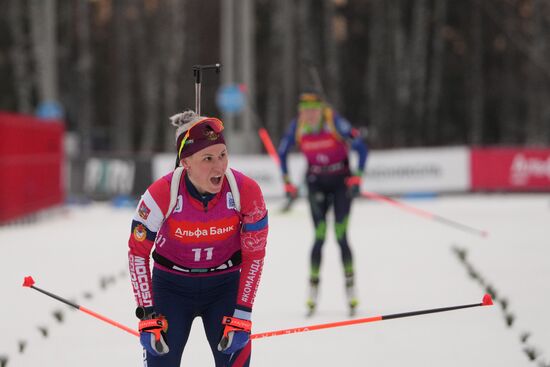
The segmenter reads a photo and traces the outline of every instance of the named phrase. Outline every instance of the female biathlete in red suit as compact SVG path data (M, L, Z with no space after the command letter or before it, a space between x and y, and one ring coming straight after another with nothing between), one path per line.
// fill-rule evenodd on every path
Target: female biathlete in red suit
M200 317L217 366L249 366L251 350L250 337L252 308L262 272L268 228L267 213L261 190L255 181L239 172L228 168L228 154L222 133L223 123L215 118L199 116L190 110L170 118L177 128L176 137L179 164L175 170L153 183L142 196L133 219L129 244L129 269L140 320L140 339L144 349L144 364L149 367L179 367L194 317ZM152 273L149 264L151 255L154 261Z

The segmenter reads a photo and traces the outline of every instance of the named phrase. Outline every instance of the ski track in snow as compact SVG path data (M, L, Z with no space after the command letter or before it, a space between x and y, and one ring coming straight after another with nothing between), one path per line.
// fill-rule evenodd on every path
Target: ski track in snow
M386 204L365 200L355 202L348 235L354 255L360 303L357 318L481 302L483 295L490 290L496 305L260 339L253 342L252 366L352 365L357 366L550 366L550 197L546 195L494 195L446 196L428 201L410 201L406 203L467 225L489 231L487 239L408 213ZM0 245L5 255L4 266L0 267L1 310L4 315L0 335L0 367L50 366L141 366L141 348L136 337L35 291L21 286L25 276L32 275L38 287L68 299L130 327L137 327L134 311L135 306L127 272L127 246L132 210L111 208L107 203L80 207L69 207L61 213L33 224L0 228ZM305 318L308 268L313 231L306 202L300 199L289 213L281 214L282 201L268 201L270 229L265 267L253 314L253 333L343 320L347 319L343 272L330 218L323 256L318 312L312 317ZM212 366L213 362L200 320L196 318L181 366Z

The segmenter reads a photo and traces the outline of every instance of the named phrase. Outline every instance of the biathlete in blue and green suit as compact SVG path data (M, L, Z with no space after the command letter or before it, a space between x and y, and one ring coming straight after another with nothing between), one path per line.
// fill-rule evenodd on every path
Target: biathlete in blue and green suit
M297 189L290 180L287 163L287 155L296 144L307 160L308 164L306 178L310 208L315 230L315 238L311 254L310 277L310 294L307 302L310 314L315 310L319 285L322 247L325 240L327 223L326 219L328 210L333 206L334 210L336 238L340 247L346 283L347 298L352 315L358 303L355 291L353 258L347 237L347 231L352 199L360 194L361 178L365 168L368 150L357 129L352 128L349 122L334 111L316 93L302 93L298 107L298 115L291 123L279 145L278 152L287 196L291 199L297 197ZM350 170L349 154L350 148L358 153L358 167L354 170Z

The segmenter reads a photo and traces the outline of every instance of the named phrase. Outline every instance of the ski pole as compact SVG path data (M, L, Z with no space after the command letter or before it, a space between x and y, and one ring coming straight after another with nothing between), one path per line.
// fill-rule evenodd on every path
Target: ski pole
M275 163L280 167L280 159L275 148L268 132L265 128L261 127L258 131L258 133L266 150ZM297 197L291 197L287 199L287 200L284 206L281 208L281 212L284 213L289 212L293 204Z
M321 324L264 332L250 335L250 339L259 339L269 337L292 334L311 331L352 325L386 320L400 318L416 316L433 313L445 312L455 310L483 306L487 306L494 305L490 294L485 294L481 303L470 304L423 310L393 314L384 315L358 319L341 321L337 322ZM59 301L86 313L102 321L106 322L131 334L139 337L139 332L77 304L69 301L59 296L44 290L38 287L34 286L34 279L30 276L24 278L23 286L32 288Z
M112 325L125 331L131 334L139 337L139 332L104 316L86 308L82 306L72 302L59 296L44 290L38 287L34 286L35 282L31 275L24 278L23 287L28 287L36 290L42 293L59 301L77 309L90 315L100 320Z
M266 129L262 127L258 131L258 133L268 153L278 166L280 166L280 160L276 150L270 137L269 134Z
M481 303L477 303L455 306L431 309L384 315L358 319L349 320L337 322L313 325L265 332L251 335L251 339L257 339L275 336L285 335L311 331L359 324L408 317L417 316L426 314L444 312L467 308L493 305L492 297L488 294L485 294Z
M434 220L439 222L456 228L467 232L479 235L482 237L487 237L488 234L487 231L474 228L443 217L421 209L407 205L403 203L383 195L363 190L361 194L362 196L379 201L381 201L395 206L399 208L410 212L417 215L422 216L428 219Z
M218 73L220 72L221 64L217 63L210 65L195 65L192 67L195 80L195 111L197 115L200 115L201 99L201 76L202 70L207 70L214 69Z

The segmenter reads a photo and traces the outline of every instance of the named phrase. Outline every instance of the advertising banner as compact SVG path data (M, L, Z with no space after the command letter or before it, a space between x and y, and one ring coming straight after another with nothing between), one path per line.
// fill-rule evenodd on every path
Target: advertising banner
M78 159L78 158L70 160L70 175L69 188L71 195L78 197L83 196L95 200L110 200L117 197L126 198L139 198L153 181L151 177L152 173L151 160L150 156L110 154L105 154L101 155L96 155L86 160Z
M476 148L471 150L471 168L472 190L477 191L493 190L498 191L550 191L550 149L529 149L507 148Z
M405 149L371 152L368 157L366 174L363 181L364 189L383 194L405 194L451 192L463 192L469 190L470 174L469 150L465 147L452 147L446 148Z
M470 182L469 149L461 147L446 148L394 150L388 151L370 151L367 163L367 171L364 176L363 185L364 189L384 194L398 194L448 192L461 192L468 191ZM280 169L268 155L230 155L230 166L244 173L257 181L266 197L284 197L284 189ZM292 182L299 188L302 195L306 192L305 184L306 160L298 153L291 153L288 158L288 165ZM153 163L153 179L158 178L174 169L174 154L163 154L154 156ZM351 156L352 171L356 166L356 156Z
M6 113L0 113L0 135L2 139L0 146L0 170L2 174L0 182L0 222L10 221L48 207L62 203L64 199L62 170L63 164L63 143L64 126L60 121L42 120L30 116Z

